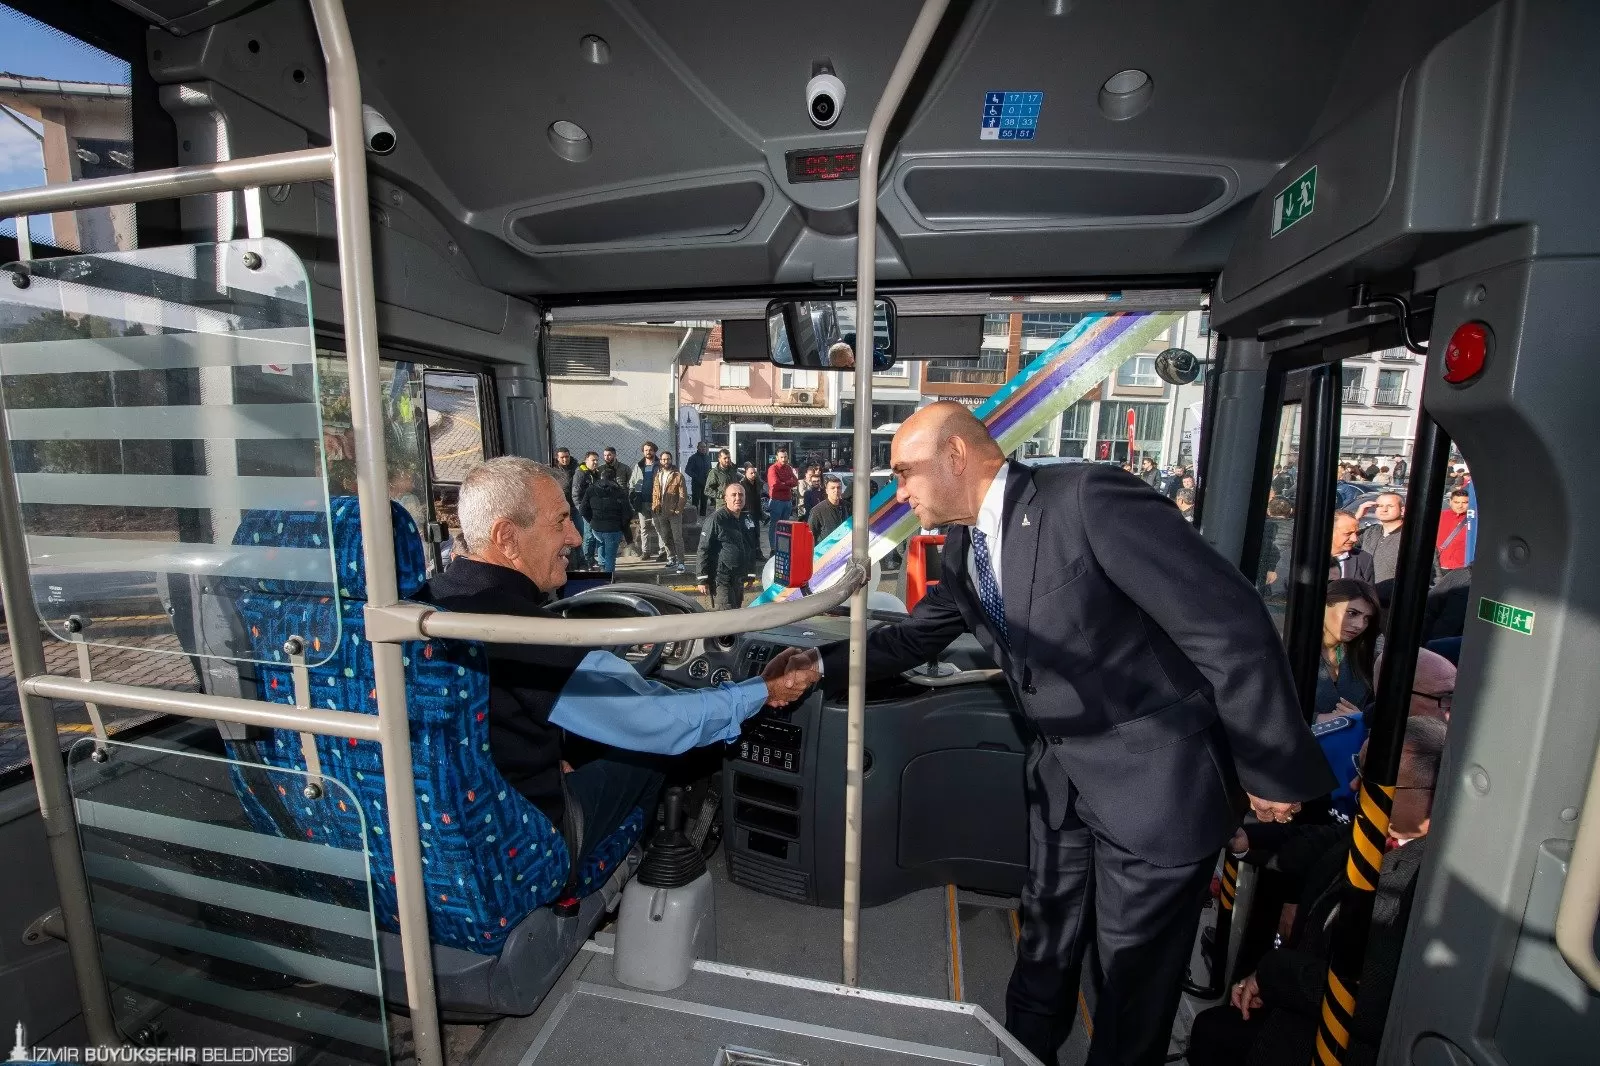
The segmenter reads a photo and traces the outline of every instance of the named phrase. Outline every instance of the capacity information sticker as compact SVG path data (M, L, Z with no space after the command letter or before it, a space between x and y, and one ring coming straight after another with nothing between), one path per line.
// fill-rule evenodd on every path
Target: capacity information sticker
M1032 140L1036 134L1044 93L1036 91L991 91L986 93L981 117L980 140Z

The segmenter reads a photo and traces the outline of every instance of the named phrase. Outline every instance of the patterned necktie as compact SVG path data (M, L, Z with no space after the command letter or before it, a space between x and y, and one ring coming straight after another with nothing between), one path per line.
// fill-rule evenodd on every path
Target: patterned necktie
M1004 603L992 563L986 535L974 525L971 532L977 583L980 601L994 631L1005 644L1009 645L1005 616Z

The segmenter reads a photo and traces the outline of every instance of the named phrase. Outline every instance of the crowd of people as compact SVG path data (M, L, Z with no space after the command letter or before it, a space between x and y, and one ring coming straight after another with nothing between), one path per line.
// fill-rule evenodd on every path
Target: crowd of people
M557 447L552 468L566 496L582 543L569 559L572 570L598 570L613 575L620 559L629 553L641 561L663 563L669 576L695 573L702 591L716 606L738 606L775 547L778 523L789 520L805 521L818 544L849 517L850 505L843 481L814 460L798 467L781 448L763 473L753 461L738 466L727 448L713 450L703 441L680 467L671 453L646 440L636 462L622 463L614 446L584 453L580 460L569 447ZM691 559L685 527L698 528L698 548Z
M1405 499L1397 487L1407 477L1404 458L1389 464L1340 464L1344 478L1385 486L1373 500L1335 514L1315 697L1314 735L1343 784L1331 795L1326 815L1285 826L1246 826L1235 835L1229 850L1261 873L1256 898L1278 916L1270 945L1247 943L1237 962L1241 978L1230 989L1229 1002L1197 1016L1186 1055L1191 1065L1299 1063L1312 1060L1350 842L1349 819L1355 815L1377 687L1383 668L1382 634L1390 597L1402 563L1398 549L1406 520ZM1456 670L1471 574L1468 546L1472 521L1469 472L1459 464L1452 469L1449 495L1439 517L1422 639L1411 687L1403 748L1365 958L1344 1063L1375 1063L1427 843L1433 798L1454 701ZM1257 586L1271 586L1287 564L1287 534L1293 518L1293 469L1275 471Z

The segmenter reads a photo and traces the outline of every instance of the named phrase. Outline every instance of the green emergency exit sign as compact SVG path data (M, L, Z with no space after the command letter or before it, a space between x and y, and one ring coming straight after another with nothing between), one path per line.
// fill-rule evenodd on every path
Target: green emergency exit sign
M1271 236L1274 237L1311 214L1315 207L1317 180L1317 167L1313 166L1296 179L1273 199Z
M1476 616L1483 621L1525 635L1531 635L1533 631L1535 612L1496 601L1481 596Z

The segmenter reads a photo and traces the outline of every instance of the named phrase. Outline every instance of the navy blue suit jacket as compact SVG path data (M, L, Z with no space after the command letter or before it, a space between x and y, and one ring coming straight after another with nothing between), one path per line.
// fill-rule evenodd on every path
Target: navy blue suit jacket
M1039 731L1027 764L1030 801L1042 805L1046 823L1059 829L1076 806L1088 805L1093 823L1138 857L1160 866L1187 865L1215 855L1241 821L1247 792L1270 801L1306 801L1329 793L1337 784L1300 711L1283 645L1259 596L1242 574L1204 542L1171 501L1124 471L1089 463L1031 468L1012 462L1008 472L1001 557L1008 646L991 631L968 571L969 528L953 525L946 536L943 579L902 623L878 627L868 634L868 678L886 678L935 658L960 633L972 631L1002 668L1023 711ZM848 648L840 643L823 650L826 686L841 691L848 677Z

